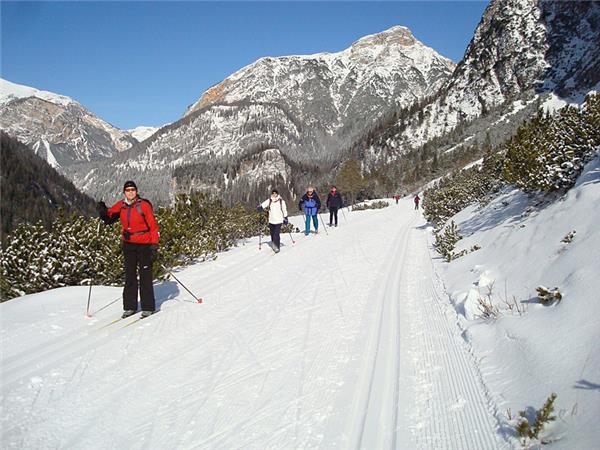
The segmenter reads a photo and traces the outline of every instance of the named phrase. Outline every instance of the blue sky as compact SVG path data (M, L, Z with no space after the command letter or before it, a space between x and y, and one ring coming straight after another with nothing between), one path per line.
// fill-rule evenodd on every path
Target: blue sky
M363 36L379 32L396 25L409 26L416 38L457 63L461 58L488 2L484 1L421 1L378 2L251 2L1 2L1 76L9 81L73 97L94 113L116 126L125 129L141 125L159 126L179 119L187 106L196 101L206 89L261 57L341 51Z

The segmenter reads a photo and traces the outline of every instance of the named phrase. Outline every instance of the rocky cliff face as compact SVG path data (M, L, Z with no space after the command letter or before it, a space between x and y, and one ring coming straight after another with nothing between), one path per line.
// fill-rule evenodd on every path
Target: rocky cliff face
M0 79L0 126L3 131L31 147L43 159L53 166L63 171L74 163L84 161L92 161L110 157L131 147L137 141L127 133L116 128L94 115L75 101L67 97L19 85Z
M435 137L443 136L454 129L462 122L472 121L503 104L522 99L530 100L545 92L553 92L562 97L577 96L588 91L600 82L600 4L596 2L576 2L525 0L493 0L486 10L466 51L464 58L458 65L445 90L445 94L426 107L421 117L416 117L401 126L394 139L396 148L418 147Z

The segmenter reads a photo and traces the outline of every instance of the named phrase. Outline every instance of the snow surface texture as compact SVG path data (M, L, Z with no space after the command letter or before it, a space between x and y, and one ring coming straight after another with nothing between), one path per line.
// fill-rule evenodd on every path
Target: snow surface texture
M204 301L200 305L173 280L155 285L160 313L130 325L132 318L106 326L121 314L120 288L94 286L92 293L92 319L84 319L88 287L63 288L19 298L0 305L2 320L2 448L128 448L133 449L194 448L299 448L500 449L509 447L500 434L492 398L503 392L489 393L469 344L461 337L458 316L444 292L430 255L430 231L420 213L414 210L410 197L383 209L340 213L340 226L309 235L282 236L283 250L275 255L264 242L261 251L256 238L209 261L177 271L176 276ZM303 218L295 216L292 220L299 226Z
M531 407L539 409L553 391L558 395L555 405L559 418L548 430L547 440L557 440L549 449L600 449L600 429L597 422L600 415L600 276L600 212L600 156L589 163L576 184L564 197L552 203L542 203L517 190L508 190L484 208L468 207L452 218L465 238L458 242L456 252L478 245L483 248L445 265L445 285L461 317L466 339L473 343L475 354L481 357L480 367L489 390L500 412L511 410L513 414ZM477 299L491 293L492 300L500 312L500 318L492 322L476 319L480 314ZM551 306L543 306L537 298L536 288L541 285L559 289L563 296L562 302ZM522 315L506 307L505 300L511 302L514 298L524 311ZM563 242L563 238L572 231L576 231L571 243Z

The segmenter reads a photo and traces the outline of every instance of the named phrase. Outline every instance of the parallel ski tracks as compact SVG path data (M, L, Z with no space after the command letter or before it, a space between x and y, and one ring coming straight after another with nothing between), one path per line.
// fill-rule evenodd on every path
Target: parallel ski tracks
M425 232L415 228L416 214L402 225L395 238L385 264L390 270L376 282L373 300L378 302L368 342L365 348L366 356L357 386L363 389L356 397L346 433L349 438L344 447L359 449L397 449L410 448L428 450L432 449L477 450L510 448L499 436L491 402L482 383L482 378L456 323L456 319L448 303L442 300L428 252Z
M395 448L398 417L398 404L400 373L399 347L400 341L398 294L401 274L407 243L408 232L414 221L414 217L398 232L387 258L388 262L383 267L391 267L386 276L377 280L374 299L378 302L376 323L372 325L370 338L367 347L367 359L362 371L362 379L358 386L368 386L356 399L351 424L347 434L351 436L349 444L351 448Z

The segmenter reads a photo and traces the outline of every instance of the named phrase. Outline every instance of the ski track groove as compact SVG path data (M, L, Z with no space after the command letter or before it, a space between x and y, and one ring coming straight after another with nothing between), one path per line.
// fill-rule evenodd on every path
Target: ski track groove
M362 381L359 386L368 386L361 395L362 399L355 403L352 422L349 432L351 436L356 433L350 444L351 448L363 448L363 440L366 434L373 435L379 445L387 437L383 434L390 431L395 434L397 419L396 413L393 414L393 425L386 424L382 425L378 422L379 410L372 404L374 397L389 394L390 390L388 383L394 383L391 389L392 393L398 393L398 382L399 374L395 373L395 380L390 382L390 374L384 380L387 385L374 387L377 367L383 365L385 368L386 348L382 336L387 329L384 320L384 314L386 310L386 301L395 303L396 298L387 299L388 286L393 286L398 272L396 269L400 267L404 257L404 249L400 254L397 250L400 246L405 247L407 242L406 237L411 222L409 218L409 223L397 233L388 253L384 267L394 267L386 275L382 284L379 278L375 283L375 289L378 299L378 303L376 315L376 326L371 325L372 329L369 339L367 365L363 367ZM395 358L399 356L396 348L387 353ZM396 329L396 334L400 331L397 323L390 326ZM391 314L394 320L398 320L396 314ZM376 287L383 284L384 290ZM393 363L398 368L398 360ZM378 389L377 394L374 388Z
M425 295L421 301L420 316L424 323L423 329L427 331L423 335L428 349L421 365L421 370L435 367L436 359L442 356L444 371L428 371L428 382L433 382L434 392L439 391L440 395L434 395L435 409L432 422L443 425L443 434L437 434L435 425L429 432L419 433L419 448L441 448L451 440L453 448L478 450L485 449L496 449L500 443L493 423L491 411L487 407L485 395L476 374L477 368L469 363L470 354L464 346L464 342L450 321L447 312L443 307L439 294L433 283L433 267L419 267L411 278L418 281L417 292L421 292ZM419 241L419 245L412 248L410 260L426 262L422 256L428 247L423 235L412 232L411 241ZM450 397L443 395L445 385L449 387ZM410 308L415 312L419 308ZM430 276L423 276L429 272Z
M304 332L303 343L301 353L301 369L298 383L297 398L302 398L304 391L303 391L306 374L306 352L308 345L310 328L312 320L312 316L318 292L318 286L313 289L312 302L313 307L308 309L308 316L306 320L305 333ZM300 402L297 402L296 409L294 429L294 435L297 441L299 433L298 426L300 420L301 410L301 406ZM315 358L318 357L318 353Z

